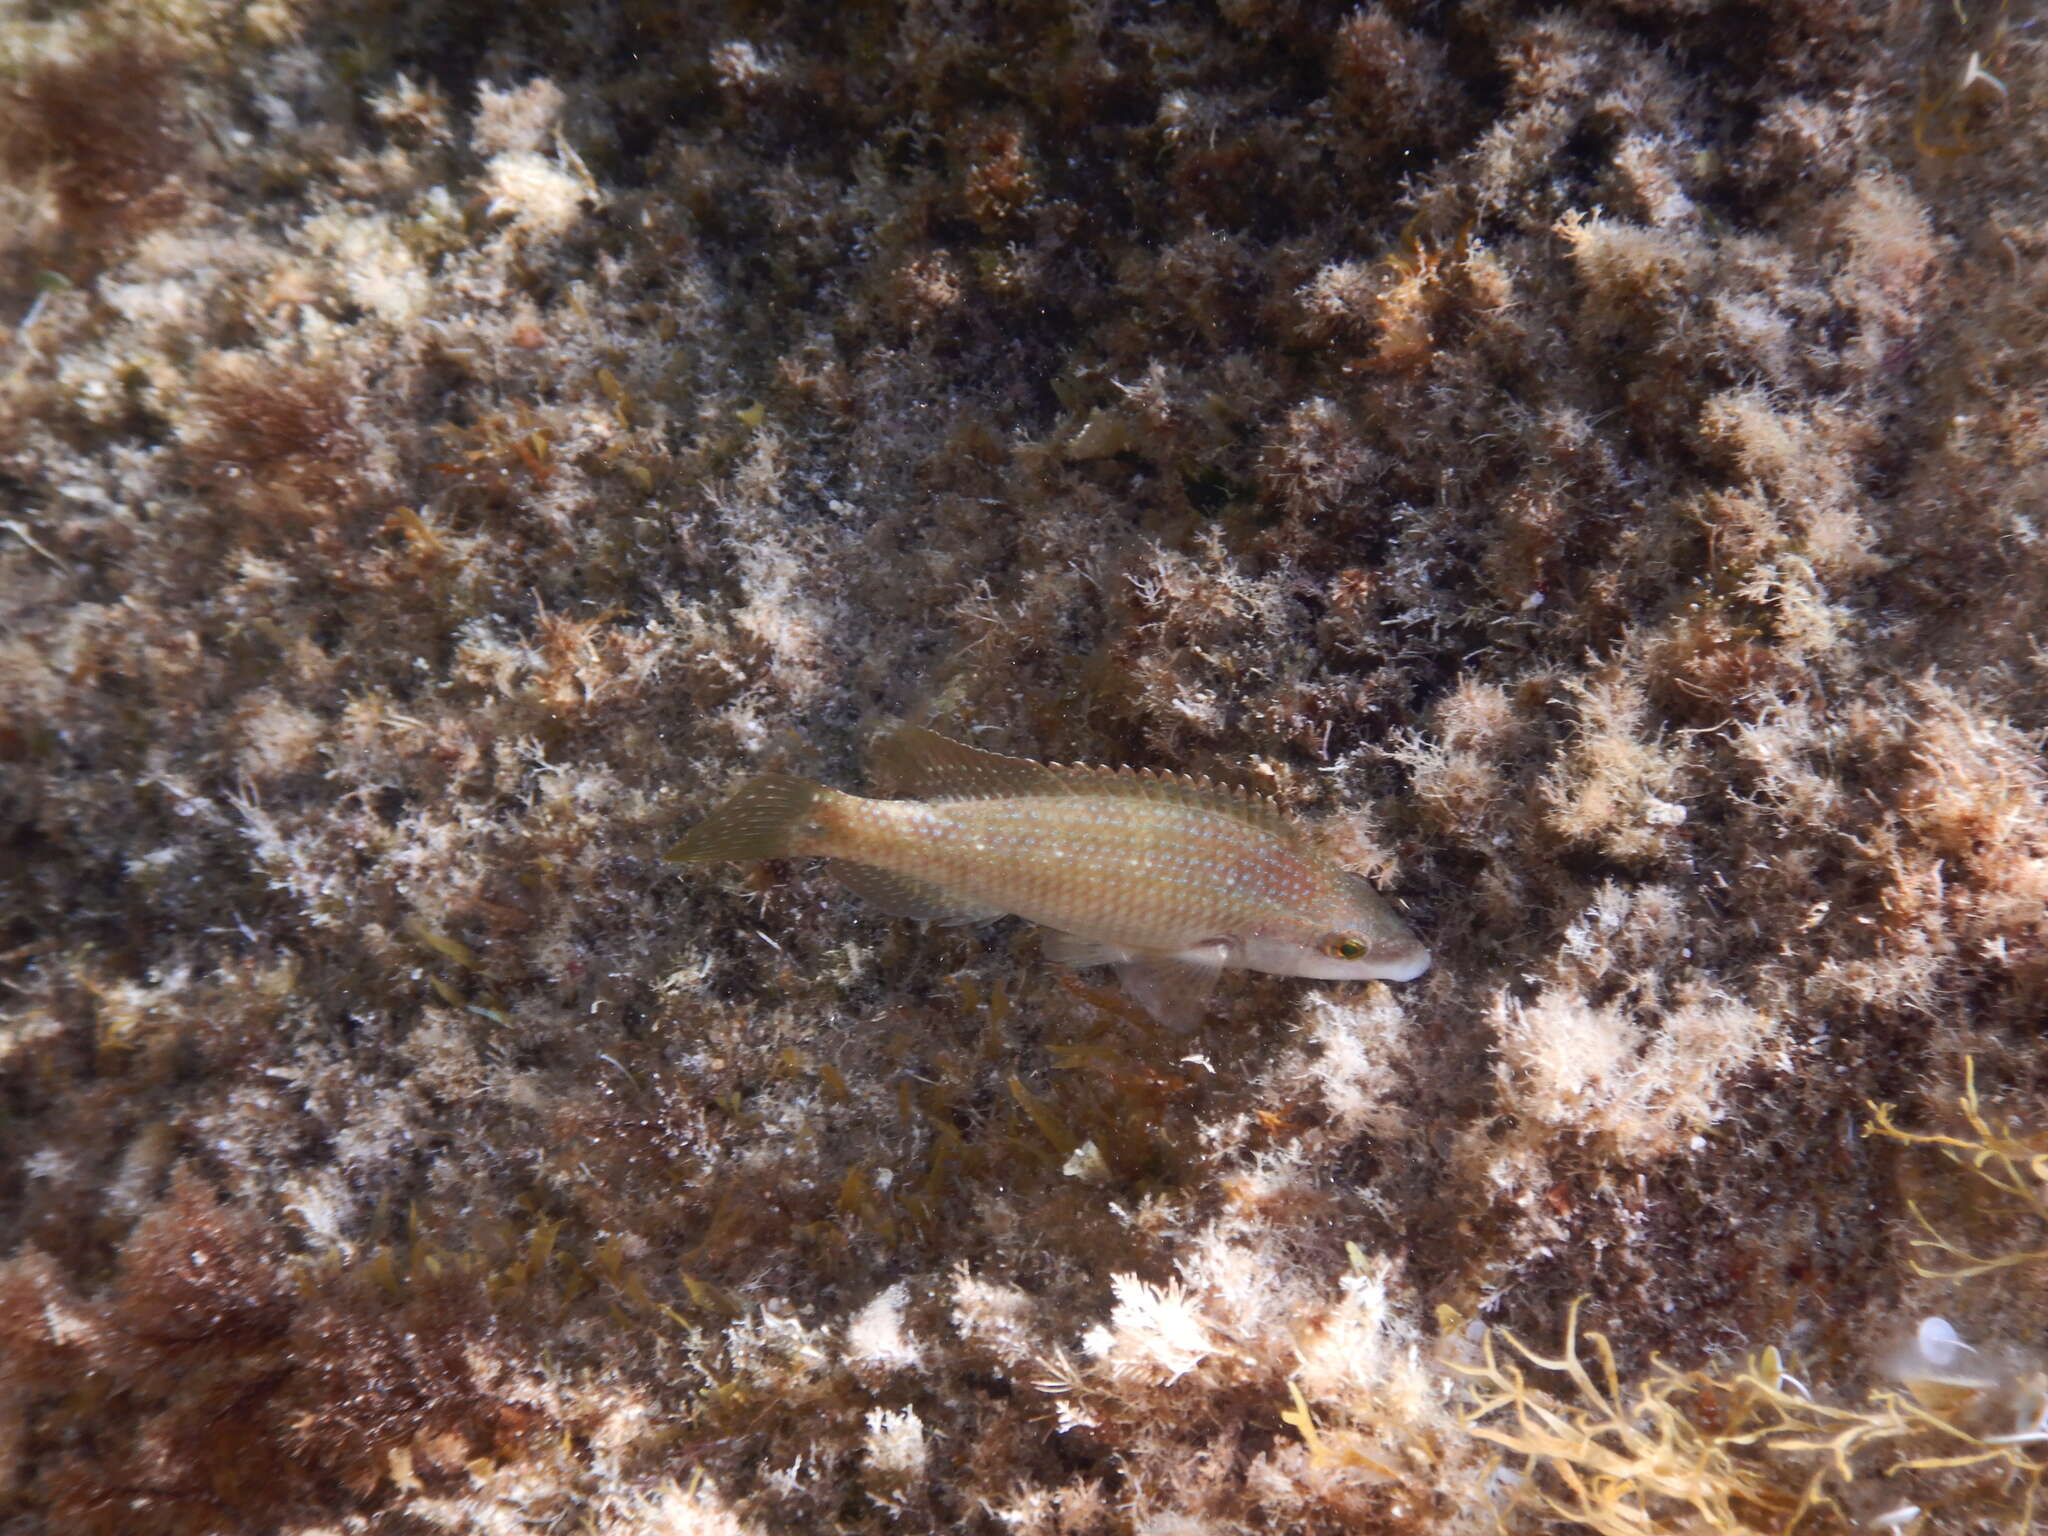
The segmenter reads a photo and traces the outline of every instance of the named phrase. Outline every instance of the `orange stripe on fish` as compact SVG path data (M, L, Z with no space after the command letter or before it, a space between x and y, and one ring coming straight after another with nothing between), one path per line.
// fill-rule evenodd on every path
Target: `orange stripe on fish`
M1158 1020L1181 1030L1199 1023L1218 972L1227 967L1330 980L1412 980L1429 968L1430 953L1367 881L1337 865L1299 825L1265 797L1201 779L1144 771L1038 763L973 748L919 728L898 728L879 739L870 771L885 798L862 798L784 774L753 778L669 851L668 860L687 863L807 856L825 857L848 886L887 913L942 922L975 922L1012 914L1047 928L1046 953L1063 964L1113 964L1127 988Z

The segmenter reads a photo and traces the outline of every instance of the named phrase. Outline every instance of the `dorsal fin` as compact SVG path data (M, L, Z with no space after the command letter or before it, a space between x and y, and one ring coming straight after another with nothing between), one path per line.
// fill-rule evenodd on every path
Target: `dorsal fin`
M1304 833L1271 799L1241 786L1221 783L1210 779L1147 769L1052 765L1065 793L1098 793L1116 797L1182 805L1230 817L1256 829L1293 841L1300 841Z
M893 797L936 800L973 799L1064 792L1054 770L1046 765L969 746L920 727L899 726L878 736L871 745L866 768L873 787Z
M867 769L874 788L893 797L934 800L969 800L1018 796L1094 794L1183 805L1225 815L1275 835L1297 840L1301 832L1269 798L1239 786L1149 769L1038 763L969 746L920 727L900 726L879 736L871 747Z

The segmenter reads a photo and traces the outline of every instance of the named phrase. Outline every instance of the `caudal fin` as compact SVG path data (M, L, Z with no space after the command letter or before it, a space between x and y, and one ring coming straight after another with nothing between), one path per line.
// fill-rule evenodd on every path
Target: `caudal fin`
M788 856L799 851L795 844L812 810L827 790L810 780L773 773L749 780L725 803L688 832L665 856L667 862L694 863L727 860L755 860Z

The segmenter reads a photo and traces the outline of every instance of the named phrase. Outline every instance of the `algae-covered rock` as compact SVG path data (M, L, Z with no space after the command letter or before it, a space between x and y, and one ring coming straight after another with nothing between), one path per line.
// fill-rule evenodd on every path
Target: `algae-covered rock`
M2019 1520L2039 1470L2041 1012L2048 993L2046 691L2048 216L2040 43L2017 10L1843 3L1317 4L362 5L335 0L109 0L14 9L0 25L0 1513L8 1531L470 1530L1147 1532L1754 1528L1836 1524L1963 1531ZM1438 963L1402 990L1233 978L1200 1032L1179 1038L1005 927L924 929L867 913L805 862L675 872L659 851L752 773L856 783L863 743L892 717L1018 756L1200 773L1276 797L1393 896ZM1857 1425L1847 1472L1797 1444Z

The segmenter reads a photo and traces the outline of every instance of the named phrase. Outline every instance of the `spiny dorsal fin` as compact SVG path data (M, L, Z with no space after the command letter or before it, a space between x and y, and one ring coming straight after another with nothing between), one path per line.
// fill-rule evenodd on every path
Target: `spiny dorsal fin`
M1067 793L1096 793L1160 803L1177 804L1230 817L1260 830L1295 841L1302 832L1271 799L1241 786L1222 783L1210 779L1148 769L1093 767L1054 765Z
M869 755L869 776L876 789L896 797L933 800L966 800L1038 795L1094 794L1182 805L1226 815L1275 835L1296 838L1300 832L1270 799L1240 786L1153 769L1040 763L971 747L922 728L901 726L876 738Z

